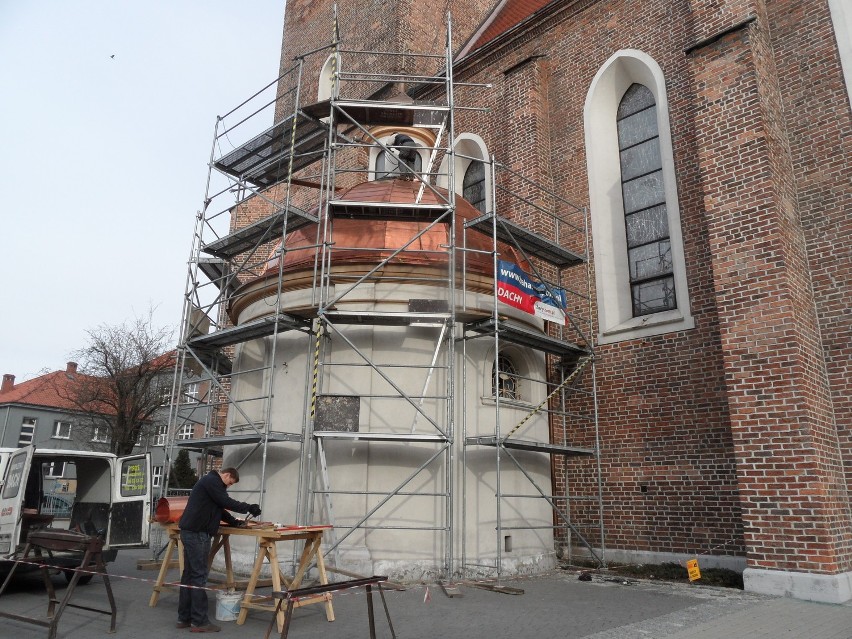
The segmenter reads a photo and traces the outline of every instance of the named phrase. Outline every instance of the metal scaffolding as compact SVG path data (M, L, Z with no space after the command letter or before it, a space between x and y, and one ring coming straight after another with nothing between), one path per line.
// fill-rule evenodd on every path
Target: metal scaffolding
M262 504L271 498L266 483L271 445L288 447L298 459L297 524L333 523L324 552L335 558L344 540L373 531L430 531L442 552L441 578L478 570L466 560L466 469L468 449L494 448L497 554L490 571L502 576L505 526L500 515L504 504L530 498L544 499L553 509L555 535L584 544L601 563L604 551L597 439L597 413L586 212L492 159L482 160L490 176L492 211L460 223L457 215L455 125L452 30L449 20L442 54L345 50L336 32L331 44L303 55L275 81L217 120L203 208L197 215L189 262L175 393L200 374L213 380L205 403L205 438L178 440L179 415L170 420L169 445L217 455L228 445L249 446L234 465L260 459L260 494L251 498ZM456 389L465 387L468 343L492 339L496 363L506 343L545 354L547 377L523 381L545 387L545 400L536 406L500 395L503 371L494 365L493 434L469 434L467 410ZM566 290L571 298L564 326L536 329L508 319L498 299L498 255L505 244L516 248L548 291ZM362 447L406 447L413 461L409 472L386 485L354 490L336 480L334 459L341 447L366 465L369 455L357 452ZM305 362L303 417L282 425L273 418L273 397L282 366L276 353L283 335L302 343ZM567 463L590 464L596 478L592 495L550 494L524 468L524 454L544 455L564 479ZM345 244L352 238L344 228L353 221L362 224L412 222L411 231L369 266L355 267L361 246ZM466 243L471 233L489 238L494 277L491 309L469 308L465 263L475 252ZM394 180L381 180L371 159L380 154L398 159L401 147L376 131L408 126L422 133L419 168L397 159ZM364 330L431 337L427 363L411 363L405 353L372 353ZM427 284L444 293L426 300L412 299L395 310L365 302L364 290ZM266 278L266 315L233 326L228 313L258 278ZM320 55L332 63L329 98L303 105L307 71ZM432 521L404 525L385 516L398 498L429 501ZM284 304L291 290L284 263L296 250L312 267L298 304ZM504 491L499 476L508 463L529 479L534 492L519 494ZM598 505L593 528L573 520L571 499ZM394 188L392 196L373 197L368 189L358 197L340 195L366 182ZM552 435L545 440L525 438L525 423L544 418ZM357 427L361 410L372 415L390 411L400 419L370 421L367 433ZM530 415L518 424L503 423L507 405ZM399 88L416 86L429 93L429 100L412 100ZM547 223L533 231L520 223L530 211ZM364 503L361 513L340 518L340 504ZM438 229L447 237L443 244L426 245L422 239ZM286 242L297 231L310 240L295 248ZM569 438L578 425L586 433L580 446ZM272 112L273 126L253 129ZM511 191L520 179L525 195ZM226 152L223 145L245 139ZM371 69L358 68L368 58Z

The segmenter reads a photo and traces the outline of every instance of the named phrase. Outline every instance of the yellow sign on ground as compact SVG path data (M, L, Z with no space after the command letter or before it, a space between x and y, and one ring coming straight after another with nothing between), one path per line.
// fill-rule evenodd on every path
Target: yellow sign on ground
M700 570L697 559L687 560L687 567L689 579L691 581L695 581L701 578Z

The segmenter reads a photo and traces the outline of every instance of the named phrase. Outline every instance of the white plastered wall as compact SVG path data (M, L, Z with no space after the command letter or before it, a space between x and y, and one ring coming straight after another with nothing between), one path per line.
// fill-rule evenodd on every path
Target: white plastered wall
M454 548L456 566L461 558L461 530L466 530L467 562L484 564L483 574L492 574L497 553L495 448L468 447L467 474L462 481L462 410L467 410L467 435L494 435L495 409L490 393L494 341L486 338L471 341L467 349L466 375L462 375L462 351L457 349L455 433L453 455ZM340 526L339 537L384 497L380 495L401 484L438 449L436 443L367 443L335 440L326 444L331 488L366 493L333 496L335 523ZM340 566L365 574L390 574L399 579L415 580L439 574L444 559L443 532L435 530L355 530L341 545ZM409 395L445 395L446 369L435 370L425 394L426 366L430 363L439 329L434 327L360 327L346 327L346 336L372 361L407 365L393 372L394 381ZM503 554L503 568L509 572L537 572L555 565L551 510L545 499L504 499L501 516L504 526L539 526L535 529L506 531L512 538L512 550ZM306 409L306 366L310 365L308 337L289 332L278 337L272 419L273 431L299 432ZM420 494L395 497L371 518L369 526L432 527L446 525L444 499L432 495L446 491L443 465L449 457L441 455L401 490ZM267 459L264 520L295 522L295 498L299 470L298 444L270 444ZM404 399L362 399L359 424L361 431L435 434L433 426ZM323 394L362 396L392 394L386 382L368 367L324 367ZM360 310L402 310L410 299L434 298L435 292L425 285L380 285L359 286L358 299L347 302ZM502 408L503 435L545 397L545 385L527 383L522 388L526 407ZM547 494L551 492L549 455L512 451ZM507 458L502 459L501 492L508 494L537 494L533 486ZM539 353L515 351L512 355L531 378L544 377L544 357ZM261 454L258 450L241 467L241 485L250 490L259 487ZM537 415L516 435L520 437L548 442L547 416ZM251 374L235 377L234 392L237 397L255 397L264 393L256 385L262 377ZM332 335L333 361L364 364L363 358ZM270 347L265 340L244 345L236 365L255 365L263 360L256 347ZM446 424L444 401L426 399L422 410L444 428ZM259 300L240 314L240 323L269 314L269 300ZM234 549L235 566L249 567L253 558L253 548L239 546ZM251 447L243 446L226 449L225 464L242 459ZM487 309L492 303L491 295L468 295L468 301Z

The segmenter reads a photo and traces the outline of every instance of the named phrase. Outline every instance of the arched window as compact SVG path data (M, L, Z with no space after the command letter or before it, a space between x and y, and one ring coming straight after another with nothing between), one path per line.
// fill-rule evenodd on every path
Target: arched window
M676 302L671 245L669 234L657 119L656 101L651 91L645 85L633 83L624 94L619 105L616 118L620 160L622 189L633 316L640 316L676 308Z
M688 291L665 78L659 65L644 52L625 49L613 55L597 73L589 89L584 110L584 117L597 299L598 341L602 344L694 328Z
M462 133L457 137L453 147L455 155L446 154L443 159L436 178L436 184L443 188L448 188L450 171L449 160L451 156L455 159L453 166L454 190L482 213L493 209L491 187L490 155L484 141L480 136L469 133Z
M326 60L320 72L317 93L317 102L330 99L334 91L340 69L340 55L332 54Z
M411 176L411 172L400 167L400 159L397 155L381 150L376 158L375 169L375 178L378 179L403 175ZM409 163L409 167L416 173L422 173L422 158L419 152L413 156L413 165Z
M492 367L492 396L503 399L520 400L521 398L519 386L519 375L518 370L513 360L505 354L501 354L497 358Z
M482 213L486 213L485 178L485 166L483 162L476 160L472 160L469 164L464 174L462 193L463 198Z

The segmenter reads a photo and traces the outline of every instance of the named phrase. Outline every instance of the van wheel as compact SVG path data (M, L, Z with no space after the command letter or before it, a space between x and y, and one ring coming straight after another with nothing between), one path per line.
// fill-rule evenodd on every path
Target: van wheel
M89 583L92 579L94 575L90 574L81 574L77 584L81 585L85 585ZM70 584L72 580L74 575L74 571L70 570L64 570L64 575L67 583Z

